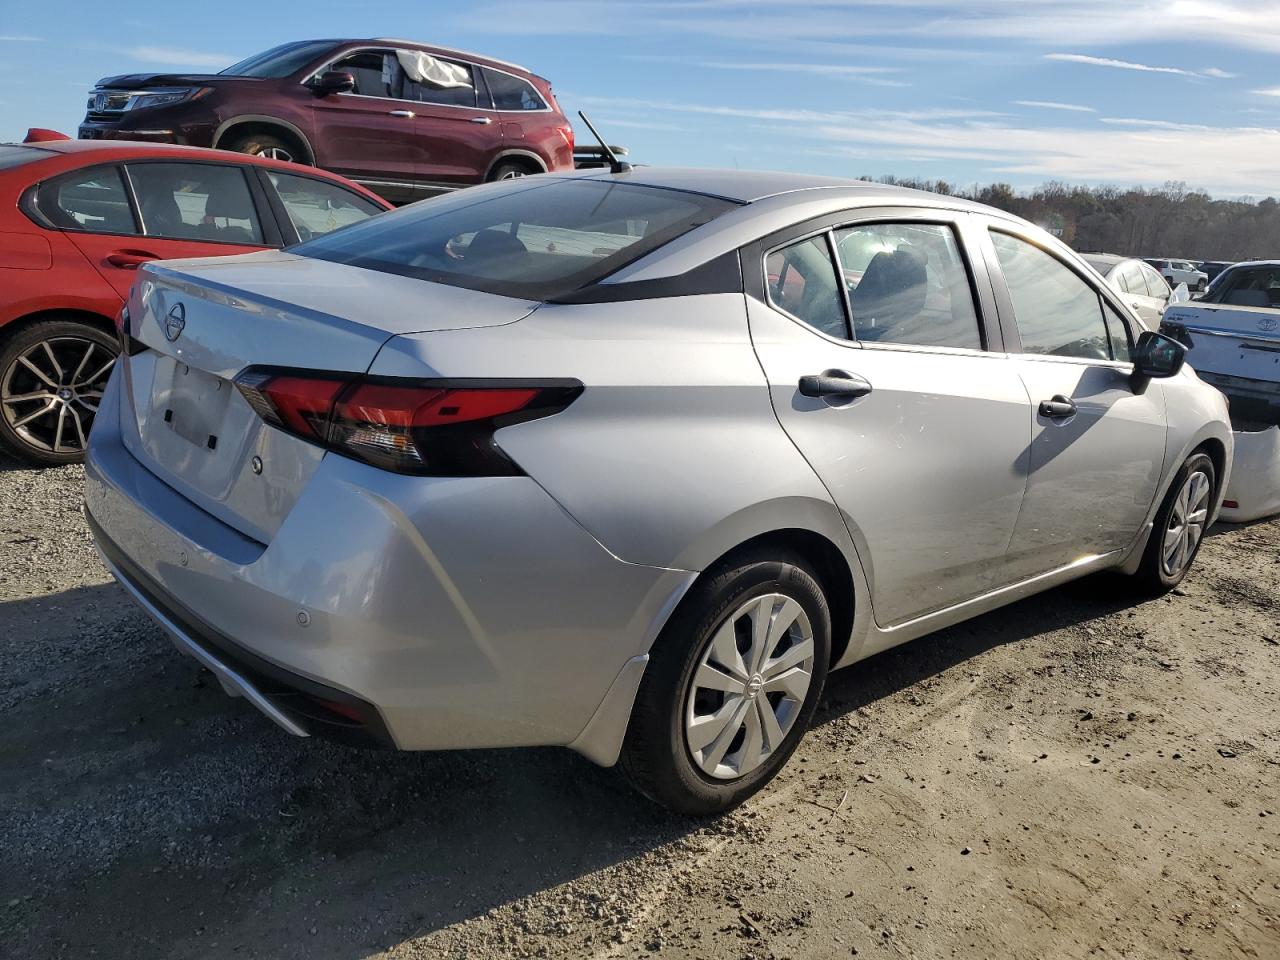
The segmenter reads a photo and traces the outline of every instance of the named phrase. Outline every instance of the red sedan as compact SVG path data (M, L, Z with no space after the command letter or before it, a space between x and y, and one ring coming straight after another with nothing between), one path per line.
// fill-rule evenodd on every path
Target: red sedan
M0 449L33 464L61 464L80 460L97 404L119 348L113 324L142 261L227 255L289 245L389 209L386 201L344 178L313 168L241 154L198 148L113 141L76 141L48 131L32 131L24 144L0 144Z

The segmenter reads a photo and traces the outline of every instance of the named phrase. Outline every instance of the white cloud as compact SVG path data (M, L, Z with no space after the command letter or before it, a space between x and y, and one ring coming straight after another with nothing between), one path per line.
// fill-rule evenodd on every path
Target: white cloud
M459 24L507 34L611 34L625 36L685 34L768 43L775 50L799 43L853 41L874 48L885 38L906 39L908 48L923 37L933 44L949 38L988 42L988 49L1000 46L989 41L1019 41L1033 46L1084 45L1102 47L1161 42L1217 44L1235 48L1280 52L1280 31L1275 28L1280 13L1274 0L1125 0L1035 0L1013 3L1008 0L736 0L633 0L629 3L600 3L596 0L478 0L453 18Z
M1088 121L1033 130L1009 118L982 111L950 110L879 110L831 111L636 100L583 96L578 100L622 110L638 109L705 116L707 124L721 123L726 143L736 134L743 135L742 121L760 129L759 139L783 142L796 151L812 149L860 161L860 166L844 171L848 176L866 173L871 162L885 172L902 172L902 164L915 160L949 165L957 161L978 165L987 177L1017 176L1091 182L1152 185L1171 180L1185 181L1219 195L1280 195L1280 171L1273 159L1280 151L1280 129L1257 127L1215 127L1160 120L1104 118L1105 124ZM940 166L938 175L949 176L947 166Z
M44 42L44 38L24 35L0 35L0 42L4 41L11 42Z
M1228 72L1215 67L1207 67L1198 72L1202 75L1208 77L1219 79L1230 79L1237 78L1239 74Z
M1096 109L1089 106L1067 103L1051 101L1027 100L1014 100L1014 104L1022 106L1074 112L1095 113Z
M1223 78L1235 76L1212 67L1199 72L1182 68L1163 66L1156 66L1130 61L1079 54L1059 53L1044 54L1044 59L1135 71L1176 75L1190 77L1202 77Z
M1253 94L1271 97L1280 97L1280 87L1273 87L1271 88L1267 88L1252 90Z
M138 61L162 65L184 67L217 67L222 68L230 65L238 59L234 56L225 54L194 51L178 48L151 46L141 46L128 49L126 55Z

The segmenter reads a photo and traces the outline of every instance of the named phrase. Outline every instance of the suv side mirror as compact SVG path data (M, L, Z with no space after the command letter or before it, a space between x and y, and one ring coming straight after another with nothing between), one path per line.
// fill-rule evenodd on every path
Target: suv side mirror
M1131 376L1131 384L1135 393L1142 393L1152 378L1171 378L1179 373L1186 359L1187 350L1184 345L1171 337L1154 331L1145 331L1140 336L1132 354L1133 372Z
M355 78L351 73L340 71L324 71L313 83L312 87L316 94L321 96L349 92L355 89Z

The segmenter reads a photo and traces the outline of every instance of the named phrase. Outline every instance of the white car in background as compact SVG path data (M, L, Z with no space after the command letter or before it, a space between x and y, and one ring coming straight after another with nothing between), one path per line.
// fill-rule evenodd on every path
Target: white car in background
M1186 283L1189 289L1197 292L1205 290L1208 285L1208 274L1189 261L1173 259L1146 259L1145 262L1155 268L1171 287L1175 287L1180 283Z
M1133 310L1148 327L1156 330L1172 296L1170 286L1154 268L1140 259L1123 257L1118 255L1098 253L1082 255L1084 260L1093 267Z
M1201 300L1170 305L1160 329L1189 347L1188 359L1203 380L1219 388L1230 400L1235 440L1234 465L1222 512L1223 520L1239 522L1280 513L1280 260L1239 263L1224 271Z

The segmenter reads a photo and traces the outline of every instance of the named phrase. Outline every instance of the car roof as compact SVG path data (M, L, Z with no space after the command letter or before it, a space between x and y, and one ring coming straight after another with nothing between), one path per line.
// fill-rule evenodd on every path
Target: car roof
M705 194L744 203L753 203L771 197L803 191L828 189L857 194L859 204L871 203L880 198L899 204L914 198L922 204L933 206L961 207L993 212L991 208L967 200L929 192L859 180L796 173L726 169L636 166L625 172L616 174L602 168L584 170L575 175L588 179L607 179L641 185Z
M366 197L376 198L381 206L388 207L387 202L362 186L324 169L231 151L182 145L133 141L65 139L36 141L29 143L5 143L4 146L23 147L49 154L38 161L16 169L47 171L50 164L57 164L59 173L91 164L134 159L182 159L198 161L212 159L242 163L301 174L340 183ZM42 180L52 174L41 171L32 180ZM80 163L68 163L66 159L77 159Z

